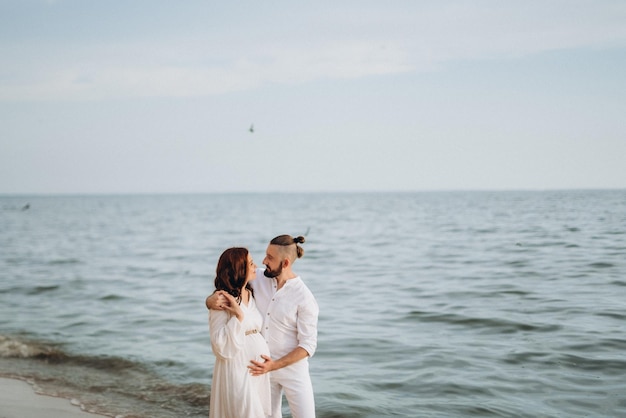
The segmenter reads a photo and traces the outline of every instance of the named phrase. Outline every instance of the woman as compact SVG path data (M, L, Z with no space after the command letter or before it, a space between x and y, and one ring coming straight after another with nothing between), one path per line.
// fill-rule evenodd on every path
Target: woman
M229 248L221 255L217 265L215 283L216 291L223 291L227 301L224 310L210 310L209 317L211 346L216 359L214 368L210 400L210 418L250 418L265 417L271 414L269 374L253 376L249 373L248 366L251 360L263 361L261 355L269 356L269 348L260 333L262 322L262 316L257 308L249 282L256 278L256 266L246 248Z

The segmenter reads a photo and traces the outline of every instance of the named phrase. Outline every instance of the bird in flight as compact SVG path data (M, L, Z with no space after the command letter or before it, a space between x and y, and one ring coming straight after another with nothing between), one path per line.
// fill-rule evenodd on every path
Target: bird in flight
M249 129L250 132L253 133L254 133L254 128L253 124L252 124Z

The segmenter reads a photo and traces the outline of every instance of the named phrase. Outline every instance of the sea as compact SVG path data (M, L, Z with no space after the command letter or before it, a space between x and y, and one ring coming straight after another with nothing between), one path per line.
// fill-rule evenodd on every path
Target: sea
M505 191L373 193L243 193L167 195L78 195L0 196L0 376L26 380L40 393L65 397L86 410L122 418L207 418L214 357L211 351L205 297L211 293L218 255L231 246L246 246L260 266L269 240L280 234L305 235L304 255L293 267L314 294L320 306L318 348L310 362L318 418L390 417L626 417L626 190L551 190L547 191ZM285 401L284 416L291 416Z

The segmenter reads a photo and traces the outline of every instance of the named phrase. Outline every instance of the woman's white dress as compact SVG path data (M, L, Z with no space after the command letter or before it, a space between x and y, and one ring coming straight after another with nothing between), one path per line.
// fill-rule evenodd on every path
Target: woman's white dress
M262 317L252 296L247 307L242 302L241 307L245 319L241 322L234 316L225 311L211 310L209 314L210 338L213 352L216 357L211 388L210 405L210 418L263 418L271 414L271 405L269 374L264 374L260 376L252 376L247 367L252 359L263 361L261 354L269 355L269 350L265 341L260 332L262 325Z

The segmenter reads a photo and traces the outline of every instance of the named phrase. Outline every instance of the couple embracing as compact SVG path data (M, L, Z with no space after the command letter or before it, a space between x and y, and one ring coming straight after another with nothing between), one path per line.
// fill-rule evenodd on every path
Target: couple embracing
M263 263L266 269L258 269L246 248L230 248L221 255L216 268L215 292L205 300L210 311L209 316L211 346L216 358L211 389L210 406L210 418L249 418L280 417L283 391L294 418L315 418L314 396L308 366L308 358L314 354L317 344L317 325L319 309L315 298L299 276L293 272L292 264L305 253L300 245L306 240L300 236L295 238L288 235L279 235L269 243Z

